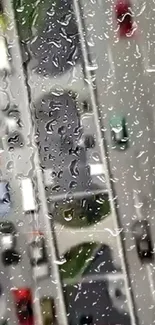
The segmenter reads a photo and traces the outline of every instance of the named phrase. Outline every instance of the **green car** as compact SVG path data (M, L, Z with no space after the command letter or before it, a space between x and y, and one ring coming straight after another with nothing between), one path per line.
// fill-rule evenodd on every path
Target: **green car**
M54 299L50 297L43 297L43 299L42 297L40 301L41 307L41 311L42 315L43 325L53 325L55 322L55 310Z
M128 134L126 126L126 121L124 117L118 116L117 117L113 117L110 121L111 134L112 138L113 141L115 145L121 149L125 149L127 147L128 141Z

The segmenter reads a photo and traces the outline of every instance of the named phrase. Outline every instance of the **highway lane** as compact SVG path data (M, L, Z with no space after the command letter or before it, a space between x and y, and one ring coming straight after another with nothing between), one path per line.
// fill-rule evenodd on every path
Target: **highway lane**
M73 286L67 286L64 287L66 299L68 302L68 310L70 323L74 325L74 320L76 317L76 322L79 323L80 317L83 315L92 315L95 324L109 323L113 325L117 322L122 325L125 324L127 325L130 324L130 320L128 314L121 313L118 309L113 306L113 303L108 293L108 286L106 281L91 281L91 277L89 282L79 283ZM83 306L86 308L83 310Z
M154 319L154 312L152 291L150 289L150 274L146 268L140 264L137 255L134 242L132 238L130 227L133 222L137 217L137 213L133 196L134 196L133 190L137 191L139 200L142 204L143 209L139 210L142 216L153 217L154 208L153 204L154 182L154 157L153 153L154 133L153 127L154 117L152 109L153 102L151 94L149 94L147 81L143 73L143 64L140 53L140 46L136 39L118 41L117 32L114 33L114 26L112 10L112 6L108 1L104 5L97 2L84 4L82 1L85 18L85 23L87 30L87 40L91 39L91 44L93 44L89 50L92 60L96 57L95 63L99 68L95 71L98 94L98 101L100 105L100 110L104 124L109 156L109 160L111 169L114 186L117 194L121 224L125 230L125 237L124 244L126 251L127 260L130 272L131 281L139 319L141 324L148 322L152 323ZM115 114L124 114L127 120L130 139L130 146L127 152L123 152L117 151L112 145L109 124L110 118ZM137 163L139 167L143 166L139 176L137 168Z
M51 278L48 278L42 281L35 281L33 278L33 290L34 296L40 297L44 294L52 293L55 298L60 297L57 300L57 313L59 322L67 325L66 312L64 305L61 286L57 264L55 263L56 257L55 248L53 244L51 231L48 222L48 213L46 209L46 201L44 195L44 188L42 182L42 176L39 164L37 150L33 142L33 131L28 99L28 95L23 72L21 56L14 20L11 4L9 1L5 1L4 7L9 16L11 27L7 31L7 38L12 59L12 67L13 67L11 75L7 78L7 90L10 100L10 106L16 106L20 113L20 117L22 122L22 129L23 141L22 146L19 146L12 150L10 154L14 167L10 176L10 183L11 183L14 195L14 205L18 213L15 217L17 224L19 220L23 226L23 231L27 233L25 246L28 247L29 233L32 229L38 229L38 225L39 225L45 236L47 244L48 255L50 256L50 264L52 264L51 273ZM38 214L30 221L30 215L23 216L21 202L20 181L22 178L27 176L36 177L37 180L36 184L38 192L38 198L41 202L38 201L39 207ZM37 312L36 324L37 323L41 324L41 317L39 304L37 299L35 299L35 305ZM32 277L27 273L28 262L23 260L25 272L24 276L28 284ZM20 242L21 250L25 250ZM30 231L29 230L29 221L30 223ZM3 165L5 170L5 162ZM45 287L48 290L45 292ZM40 290L38 293L38 286ZM5 155L4 153L5 159L7 159ZM23 222L24 218L25 225Z
M11 208L7 216L1 218L1 222L2 221L8 220L13 223L16 229L17 235L17 244L16 248L19 254L21 254L21 258L20 262L16 265L4 266L1 260L0 261L1 267L4 272L3 277L3 281L5 288L6 297L8 297L7 305L8 313L10 309L9 319L11 325L14 318L14 311L10 290L14 287L27 287L32 288L32 295L34 292L34 299L36 295L36 285L35 280L32 275L32 267L31 267L28 255L28 239L34 228L33 225L33 220L28 216L29 219L25 218L22 209L22 200L20 187L19 180L13 169L14 160L11 154L7 150L5 143L5 137L3 137L5 151L1 155L1 165L2 179L9 181L10 188L11 204ZM38 321L38 315L37 304L34 304L35 319ZM12 163L12 169L7 167L8 163ZM10 313L13 308L13 314ZM5 283L9 283L6 286ZM17 318L15 322L17 323Z

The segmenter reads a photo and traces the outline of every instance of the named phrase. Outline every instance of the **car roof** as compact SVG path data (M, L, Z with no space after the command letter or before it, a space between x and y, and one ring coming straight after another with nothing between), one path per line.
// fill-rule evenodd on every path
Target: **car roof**
M13 223L9 221L4 221L6 222L0 222L0 233L2 233L15 232L15 227Z
M23 299L31 299L31 291L30 289L26 287L27 288L20 288L18 289L14 288L10 290L12 291L15 298L16 299L18 300Z
M147 229L146 229L148 226L148 224L147 220L137 220L134 224L132 228L133 232L137 234L138 235L140 235L140 231L141 233L142 234L146 233Z
M118 116L111 118L110 123L110 124L112 127L116 127L121 124L122 125L124 123L125 119L123 116Z

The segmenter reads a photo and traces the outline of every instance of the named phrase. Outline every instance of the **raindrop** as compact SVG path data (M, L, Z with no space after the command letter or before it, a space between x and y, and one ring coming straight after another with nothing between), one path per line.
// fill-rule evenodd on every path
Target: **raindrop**
M49 120L45 126L46 131L48 134L52 134L53 132L53 127L52 129L53 123L52 124L53 120L50 120L50 122Z
M97 162L101 161L100 160L99 154L96 152L95 151L92 155L92 158Z
M120 229L116 229L112 231L111 229L107 228L104 229L104 230L110 233L113 237L117 237L123 230L122 228Z
M60 257L60 259L55 261L56 264L59 265L64 265L62 264L66 263L67 259L66 261L65 257Z
M70 221L72 220L74 211L73 209L68 209L70 210L65 210L64 213L64 217L65 221L69 222Z
M142 136L143 132L142 130L138 132L137 137L138 138Z
M88 41L87 39L87 42L88 46L92 47L96 46L95 45L94 41L92 37L90 37Z
M63 171L59 171L58 174L58 178L61 179L63 175Z
M139 176L137 176L136 171L133 176L134 177L136 181L140 181L141 179L141 177Z
M73 160L70 165L69 167L71 174L73 177L77 177L79 174L78 166L77 165L78 161L77 160Z
M98 65L96 64L92 65L87 66L87 70L90 71L94 71L98 69Z
M64 15L59 21L58 19L58 23L59 23L63 26L68 26L70 21L72 17L72 14L71 13Z
M56 192L60 191L60 187L61 189L60 185L55 185L52 189L52 191Z
M25 7L23 6L19 6L21 7L17 7L16 10L18 13L22 13L24 11Z
M7 93L3 91L0 91L1 105L1 109L3 110L7 110L9 107L9 97Z
M23 221L19 221L17 225L20 227L23 227L24 226L24 222Z
M12 171L14 167L14 162L13 161L9 161L6 166L7 171L12 172Z
M72 50L68 56L67 58L67 62L71 65L74 65L74 62L77 58L78 53L78 49L77 46L74 46Z
M58 128L58 134L63 135L66 133L66 127L64 126L62 126Z
M143 205L143 203L138 201L138 203L137 201L135 205L134 203L134 207L138 209L140 209Z
M141 15L142 15L143 11L144 12L146 8L146 2L144 2L139 13L138 12L137 17Z
M59 58L55 55L53 55L52 62L54 66L58 68L59 66Z
M71 181L69 185L70 190L71 189L75 189L77 186L77 182L75 181Z
M81 135L82 128L83 127L80 126L76 127L74 131L74 135L77 136Z
M53 6L52 8L51 8L47 11L47 15L51 17L53 17L55 14L55 10Z
M139 152L137 156L136 157L136 158L140 158L144 153L145 155L145 151L140 151L142 152Z

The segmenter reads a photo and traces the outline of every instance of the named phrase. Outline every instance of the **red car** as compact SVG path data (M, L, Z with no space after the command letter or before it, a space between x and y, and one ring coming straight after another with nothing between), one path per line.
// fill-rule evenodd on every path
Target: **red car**
M16 307L16 314L20 325L34 325L34 320L32 304L32 297L31 290L27 288L20 288L18 289L14 289L10 290L12 291Z
M115 13L117 22L119 26L119 32L121 37L131 36L133 29L133 16L131 8L131 5L129 1L127 0L118 0L115 6Z

